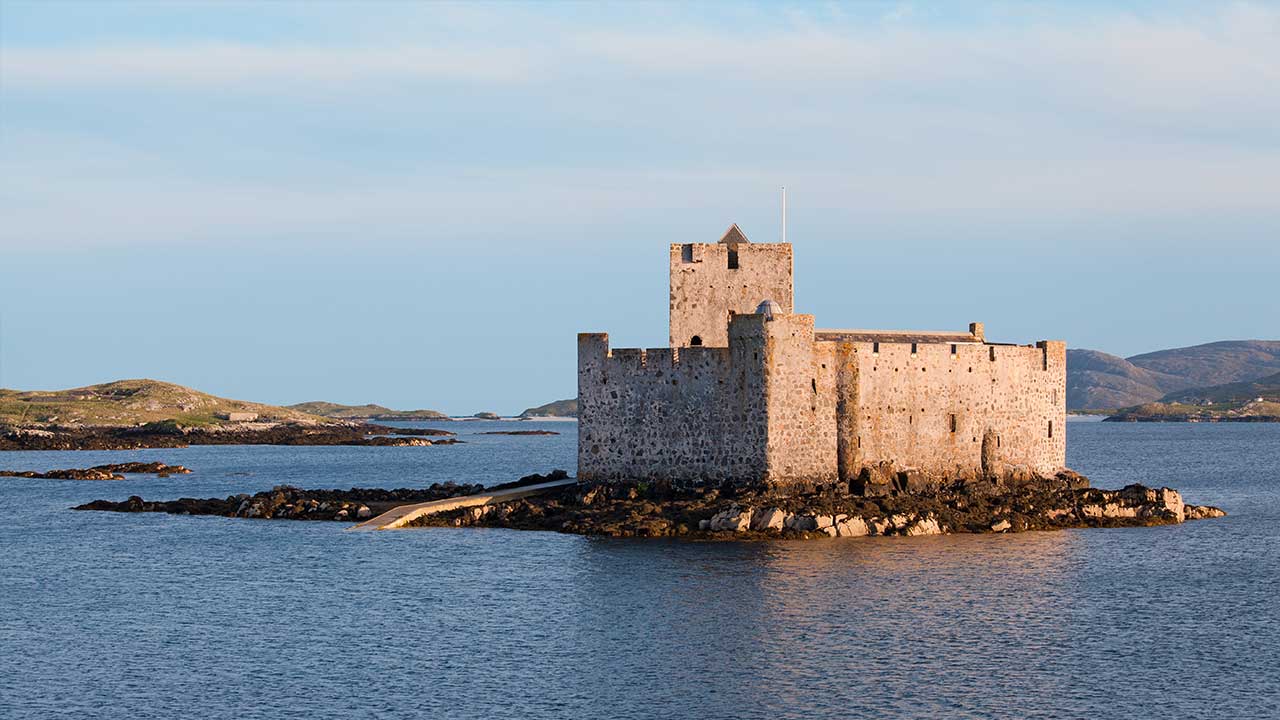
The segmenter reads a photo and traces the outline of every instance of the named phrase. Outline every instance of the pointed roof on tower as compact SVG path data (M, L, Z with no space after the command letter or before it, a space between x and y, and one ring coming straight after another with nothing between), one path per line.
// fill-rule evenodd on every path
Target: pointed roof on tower
M750 242L736 223L733 223L726 231L722 237L718 242L722 244L736 245L739 244L750 244Z

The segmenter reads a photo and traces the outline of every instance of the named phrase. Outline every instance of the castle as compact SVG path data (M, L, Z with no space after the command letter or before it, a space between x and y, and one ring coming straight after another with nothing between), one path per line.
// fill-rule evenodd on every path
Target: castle
M967 332L815 329L814 316L794 313L792 245L786 243L751 243L735 224L719 242L670 245L670 344L658 349L610 349L607 333L585 333L578 335L579 471L580 480L759 483L777 486L858 481L877 467L941 478L974 479L1016 471L1051 474L1065 466L1065 342L1051 341L1020 345L986 342L982 323L971 323Z

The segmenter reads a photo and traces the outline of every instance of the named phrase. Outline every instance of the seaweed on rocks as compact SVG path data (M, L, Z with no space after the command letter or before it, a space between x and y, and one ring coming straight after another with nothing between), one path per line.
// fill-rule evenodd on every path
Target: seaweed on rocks
M129 462L127 463L107 464L84 469L64 469L41 472L31 471L0 471L0 477L13 477L45 479L94 480L124 480L124 473L137 474L155 474L159 477L167 477L174 474L190 474L192 470L180 465L169 465L159 462L144 463L140 462Z
M1185 505L1176 490L1132 485L1116 491L1089 488L1084 477L1068 472L1050 478L1036 477L1014 482L983 481L942 485L931 491L868 496L850 492L848 486L832 485L801 490L737 487L677 487L667 483L584 483L504 503L456 510L417 518L410 526L497 527L616 537L686 537L696 539L731 539L808 538L875 535L925 535L1161 525L1224 515L1218 508Z

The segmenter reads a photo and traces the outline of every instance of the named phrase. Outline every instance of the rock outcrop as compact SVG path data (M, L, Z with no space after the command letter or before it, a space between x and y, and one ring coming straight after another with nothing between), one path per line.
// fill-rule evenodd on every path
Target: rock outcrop
M158 512L187 515L213 515L242 518L347 521L362 520L398 505L432 501L496 490L507 489L564 479L569 476L562 470L556 470L547 475L533 474L512 482L488 487L476 484L437 483L425 488L409 489L352 488L348 490L326 489L306 490L290 486L278 486L269 491L252 494L239 494L221 498L184 498L168 501L147 501L136 495L120 502L96 500L73 509L121 512Z
M372 424L322 425L263 423L244 423L236 425L188 428L169 421L133 427L60 427L40 430L20 428L0 431L0 450L110 450L152 448L175 448L193 445L268 445L417 446L448 445L460 442L447 431L417 428L394 428ZM437 437L441 439L428 440L426 436Z
M73 509L124 512L160 512L185 515L213 515L242 518L351 521L372 517L375 508L385 509L396 505L436 500L479 492L484 488L479 485L444 483L421 489L394 489L306 490L290 486L278 486L267 492L234 495L223 498L184 498L168 501L147 501L135 495L122 502L98 500L79 506Z
M517 430L513 431L491 431L476 433L482 435L501 435L524 436L538 436L559 435L559 432L544 430Z
M48 479L93 480L124 480L124 473L137 474L155 474L160 477L167 477L173 474L189 474L192 470L180 465L172 466L158 462L147 463L137 462L101 465L85 469L65 469L42 472L30 471L0 471L0 477L14 477Z
M500 504L417 518L413 526L475 526L546 530L618 537L684 536L707 539L759 539L782 537L926 536L953 533L996 533L1073 528L1162 525L1226 515L1218 509L1185 504L1177 490L1131 485L1118 491L1089 488L1087 479L1068 471L1048 479L1013 471L1001 478L944 483L874 468L853 493L846 487L827 487L783 495L769 489L715 488L676 488L659 484L639 485L605 484L571 486L560 491ZM906 487L920 487L925 490L908 492Z
M997 533L1091 527L1152 526L1225 516L1219 508L1186 504L1176 490L1132 485L1114 491L1088 487L1088 480L1070 471L1048 478L1011 473L999 478L951 483L932 483L934 490L916 493L897 489L904 481L896 474L890 483L874 482L876 496L851 492L851 486L826 486L798 492L736 486L679 488L666 484L575 484L498 504L471 507L417 518L410 526L497 527L616 537L686 537L697 539L837 538L871 536L923 536L956 533ZM253 495L151 502L136 496L122 502L98 500L75 509L221 515L226 517L356 521L396 506L565 479L567 474L558 470L547 476L531 475L512 483L484 488L478 485L437 484L425 489L304 490L286 485Z

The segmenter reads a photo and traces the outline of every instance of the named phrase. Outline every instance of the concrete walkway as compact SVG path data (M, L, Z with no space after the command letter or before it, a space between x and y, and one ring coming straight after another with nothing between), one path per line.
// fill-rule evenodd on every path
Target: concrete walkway
M538 494L547 490L577 483L575 477L559 480L475 495L457 497L421 503L398 506L348 529L353 530L383 530L401 528L421 516L462 508L499 503Z

